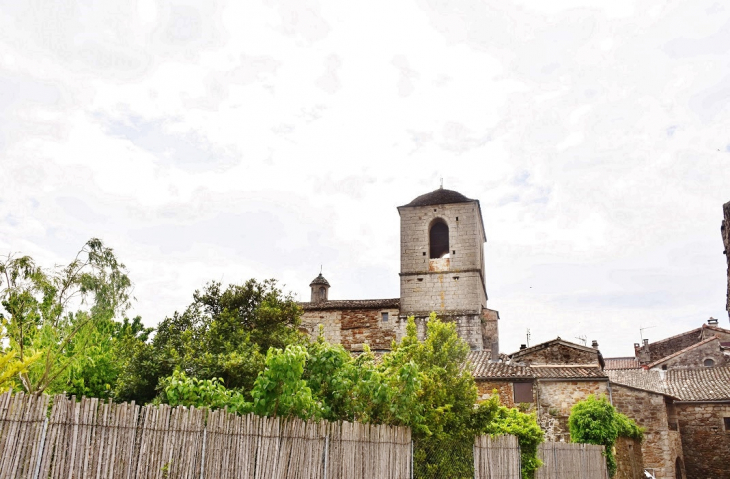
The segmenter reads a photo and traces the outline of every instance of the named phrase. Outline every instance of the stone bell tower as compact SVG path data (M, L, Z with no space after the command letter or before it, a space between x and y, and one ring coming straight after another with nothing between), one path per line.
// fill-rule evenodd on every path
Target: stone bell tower
M444 320L456 322L458 335L469 344L473 350L491 350L494 359L499 355L498 312L487 308L483 245L486 239L479 201L468 198L457 192L441 188L416 198L406 205L398 207L401 226L400 319L415 315L420 334L424 333L425 321L431 311L435 311Z

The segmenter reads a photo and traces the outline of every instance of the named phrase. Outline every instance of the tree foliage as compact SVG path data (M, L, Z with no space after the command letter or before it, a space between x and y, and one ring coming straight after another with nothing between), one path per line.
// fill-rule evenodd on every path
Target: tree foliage
M264 369L267 351L272 347L281 349L301 341L297 332L300 310L290 295L283 294L274 280L257 281L252 279L241 285L231 285L224 289L219 282L212 282L193 294L193 302L181 313L177 312L161 321L151 342L137 345L130 351L130 359L124 366L116 387L116 397L122 400L136 400L143 403L150 401L157 395L159 382L179 370L196 379L218 379L226 388L238 390L249 394L259 373Z
M614 446L618 437L625 437L643 440L643 430L633 420L618 412L605 396L598 398L591 394L586 399L575 404L571 410L569 421L569 426L571 441L581 443L604 445L609 473L612 478L615 473L617 466L613 451Z
M7 350L12 352L19 363L27 366L15 375L15 384L29 393L37 394L47 391L62 391L70 371L77 364L93 337L89 332L101 323L119 316L129 307L131 284L124 265L118 261L111 248L106 247L100 239L89 239L70 264L43 270L30 256L16 257L10 254L0 264L0 317L2 333L8 340ZM37 361L28 360L37 356Z

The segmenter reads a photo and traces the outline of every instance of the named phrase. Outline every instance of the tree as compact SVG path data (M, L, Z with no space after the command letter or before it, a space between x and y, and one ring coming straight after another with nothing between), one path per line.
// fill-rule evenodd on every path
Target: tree
M569 429L572 442L595 444L605 446L605 454L609 473L612 478L616 472L617 466L613 451L613 448L618 437L634 438L639 440L643 440L643 430L633 420L618 412L605 396L599 398L590 394L586 399L578 402L572 407L569 419Z
M115 398L115 388L121 373L131 358L130 352L133 352L148 339L153 329L144 327L140 316L133 319L125 318L121 322L112 320L102 320L80 333L81 339L74 342L85 345L77 360L70 368L63 387L66 393L70 395L104 398Z
M411 362L417 366L420 376L420 386L417 393L417 400L423 408L425 435L455 435L461 433L468 435L473 433L465 429L477 399L477 390L475 381L468 368L464 368L470 348L458 335L454 323L442 321L432 312L426 326L426 336L424 341L418 340L414 318L409 318L405 336L400 343L395 344L392 352L383 356L383 364L385 371L394 371L403 365Z
M19 375L27 372L29 367L41 357L41 351L26 357L21 361L18 357L18 353L14 350L9 348L6 351L0 350L0 393L8 387L12 388L15 378ZM4 344L7 340L3 330L0 334L0 344Z
M124 265L118 261L112 249L105 246L100 239L93 238L86 243L70 264L47 269L40 268L31 257L8 255L0 264L0 318L4 334L8 339L8 349L13 352L21 364L38 354L38 360L31 363L26 370L18 373L15 380L27 393L39 394L65 382L64 377L77 362L91 339L89 330L101 322L110 320L120 315L129 307L131 284Z
M125 400L136 400L142 403L152 400L159 391L158 386L161 379L171 376L175 370L184 371L188 376L198 379L219 379L225 387L250 394L257 376L265 368L266 354L270 347L282 349L288 345L302 342L297 328L301 311L291 296L282 293L275 280L258 281L251 279L240 285L230 285L224 289L220 282L211 282L193 294L193 302L181 313L177 312L161 321L151 342L143 345L137 344L130 352L131 360L124 366L117 385L116 397Z

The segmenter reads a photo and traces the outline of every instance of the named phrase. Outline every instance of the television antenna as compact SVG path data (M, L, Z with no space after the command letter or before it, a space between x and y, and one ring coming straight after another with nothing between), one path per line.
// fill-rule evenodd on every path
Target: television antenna
M527 328L526 333L526 342L527 347L531 347L530 346L531 333L529 328Z
M647 329L651 329L657 326L642 327L640 324L640 334L641 342L643 343L644 338L643 337L643 331Z
M574 338L577 339L582 342L585 347L587 344L587 338L585 335L581 335Z

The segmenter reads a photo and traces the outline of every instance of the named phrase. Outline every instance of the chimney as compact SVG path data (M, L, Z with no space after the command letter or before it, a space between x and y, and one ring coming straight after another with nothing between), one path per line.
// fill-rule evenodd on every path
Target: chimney
M643 343L641 347L635 342L635 350L637 359L641 365L649 364L651 361L651 355L648 347L649 341L648 339L643 339Z
M718 325L718 319L711 317L710 317L707 322L708 325Z
M521 344L520 346L520 350L525 350L527 348L526 344Z
M592 346L594 349L598 349L598 344L597 340L592 340Z

